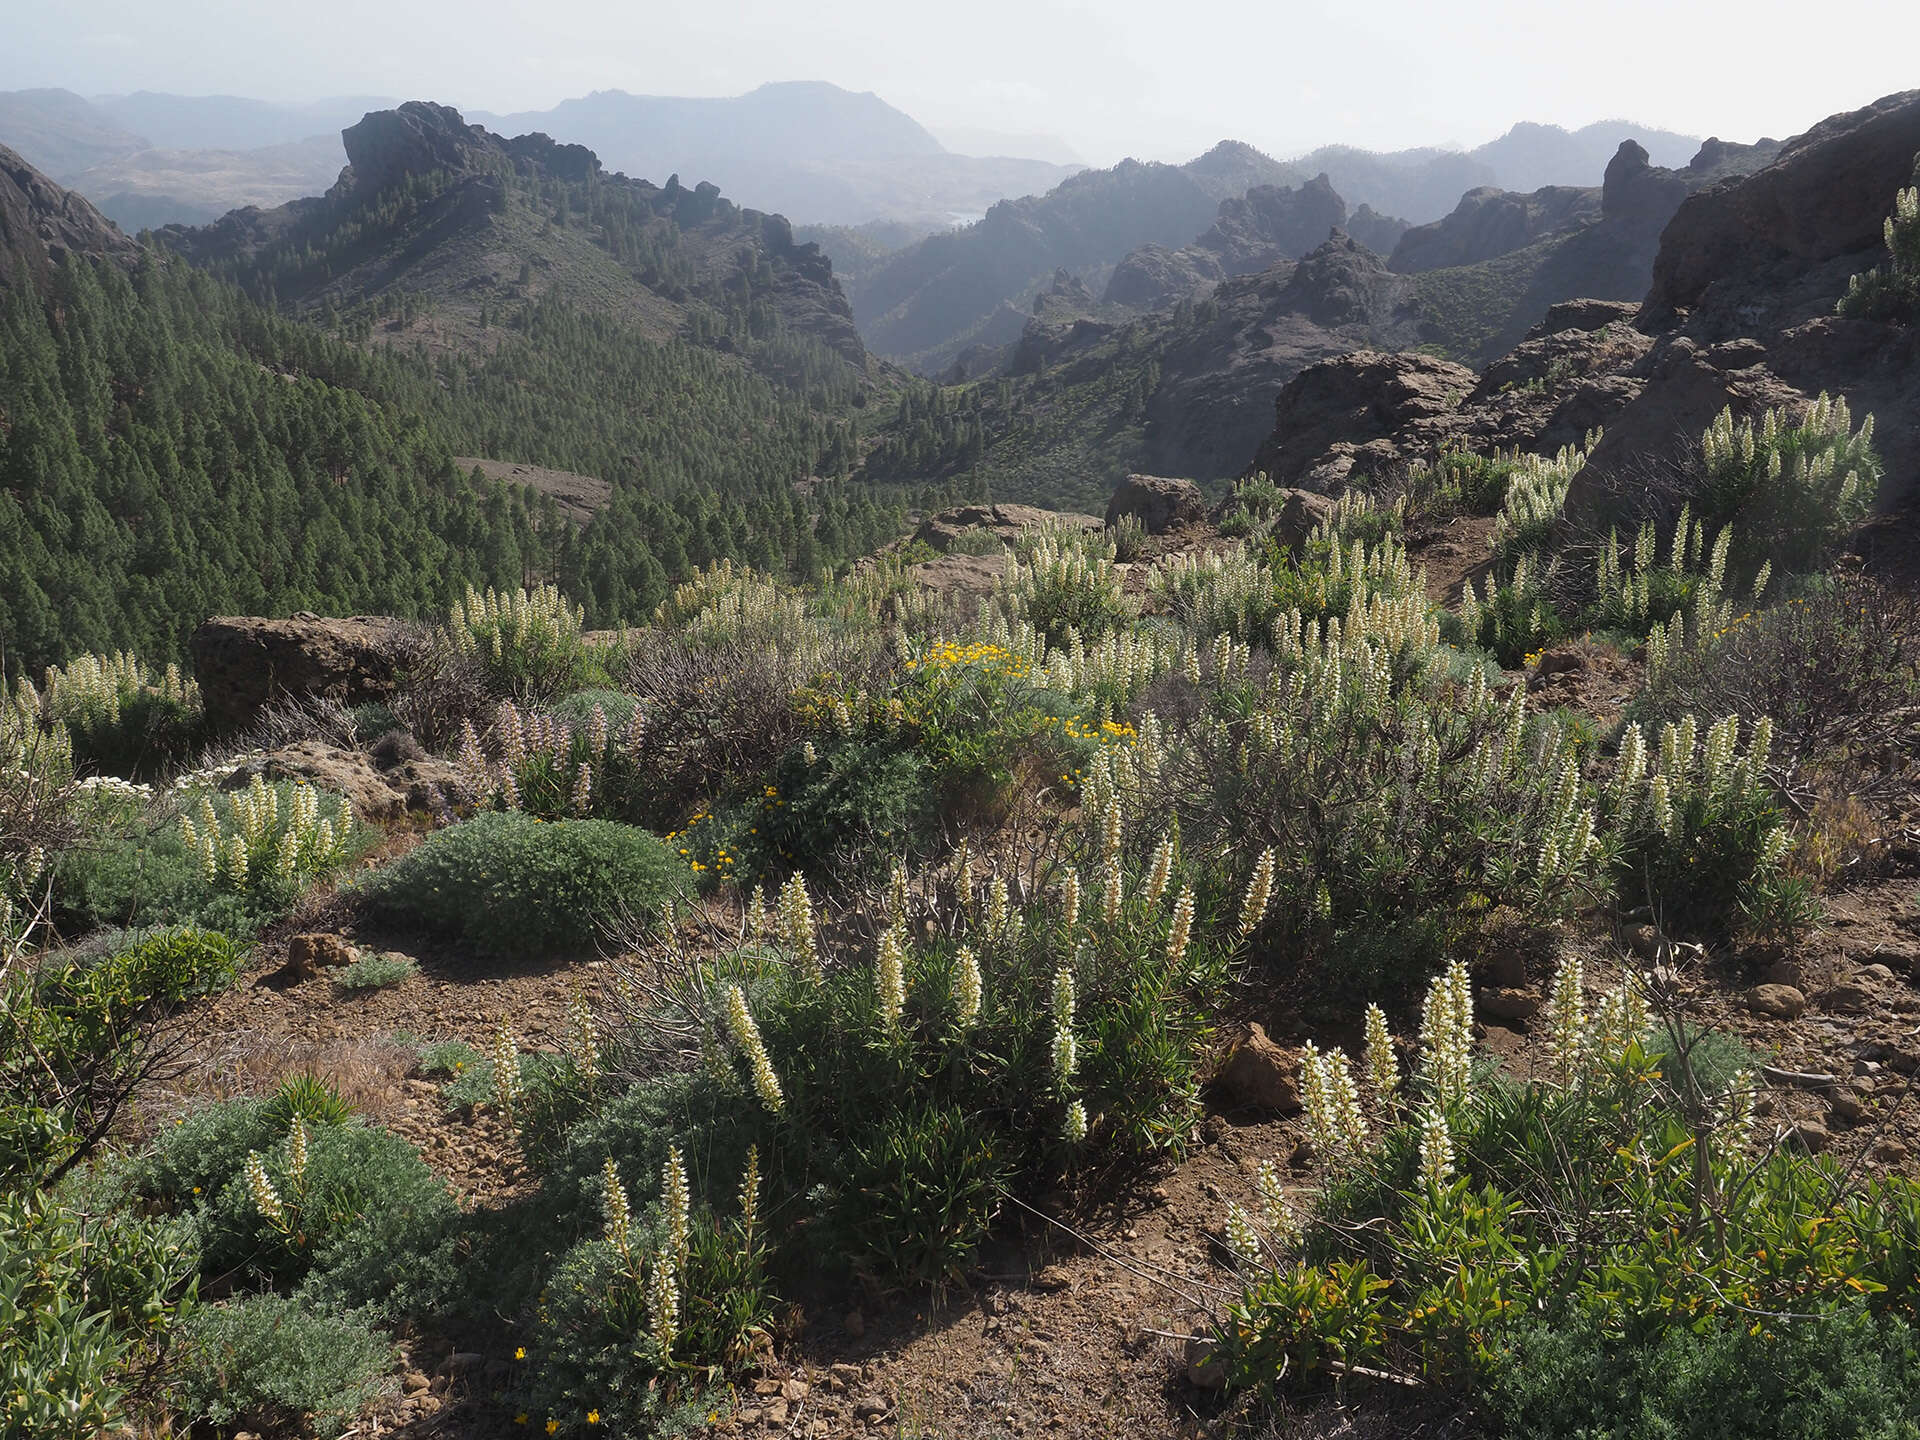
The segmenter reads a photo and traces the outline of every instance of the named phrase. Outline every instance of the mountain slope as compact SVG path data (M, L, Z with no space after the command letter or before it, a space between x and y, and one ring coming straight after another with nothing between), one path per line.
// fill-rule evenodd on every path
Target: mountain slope
M1647 294L1663 229L1687 196L1729 177L1753 172L1774 157L1777 141L1742 147L1709 141L1683 170L1652 166L1645 148L1627 139L1609 163L1599 191L1551 187L1523 197L1496 191L1471 191L1447 219L1403 235L1390 263L1396 271L1417 272L1418 288L1428 319L1428 340L1455 358L1481 363L1512 348L1558 302L1580 298L1637 302Z
M1367 346L1412 346L1422 339L1414 280L1390 273L1381 258L1345 235L1335 235L1298 262L1282 261L1263 272L1227 279L1205 297L1149 313L1096 303L1082 285L1063 273L1042 294L1005 371L971 383L910 394L866 469L870 478L944 479L960 494L1100 513L1118 480L1135 470L1220 481L1238 474L1272 423L1272 395L1305 366Z
M130 266L137 258L138 248L82 197L52 183L17 153L0 145L0 292L42 287L71 254L108 259Z
M550 145L457 134L431 113L376 121L333 199L296 207L286 221L333 219L298 230L295 249L230 247L210 274L127 241L83 201L7 155L0 167L0 434L0 652L12 671L124 645L158 658L178 655L185 632L211 612L318 609L434 616L464 584L560 583L600 626L642 620L689 569L723 557L810 575L895 533L900 512L838 482L853 463L854 417L869 388L860 364L783 325L781 304L830 315L826 262L807 251L779 261L762 217L727 206L709 187L681 193L692 233L708 225L729 262L673 238L672 212L643 229L609 186L594 235L607 293L583 293L570 273L471 327L457 298L412 293L409 282L456 276L490 180L511 216L533 198L551 206L551 232L587 228L557 217L596 184L591 155ZM595 484L596 505L564 510L534 484L491 483L454 455L570 471ZM271 299L275 277L306 293L281 316L249 299L230 278ZM652 257L679 298L642 286L629 267ZM655 298L661 337L630 314L642 294ZM213 259L212 232L179 232L170 238ZM217 234L245 239L262 216L237 216ZM329 289L328 265L361 289Z
M876 350L930 372L944 368L962 350L976 343L1005 343L1019 334L1030 299L1056 269L1104 269L1141 245L1181 246L1212 224L1220 202L1258 185L1293 184L1304 176L1246 146L1224 141L1206 154L1179 166L1128 160L1108 170L1082 172L1044 195L1000 202L973 226L926 239L894 255L851 288L850 298L864 338Z
M398 303L420 339L437 348L485 353L494 317L552 295L630 325L656 340L681 333L701 340L725 336L734 349L777 338L817 343L857 372L866 358L829 264L813 246L795 245L785 219L734 206L711 184L660 187L604 173L592 151L535 134L504 140L443 106L411 101L395 110L372 113L342 134L350 164L326 196L297 201L272 211L240 210L203 229L170 228L162 238L197 264L217 268L296 310L352 314Z

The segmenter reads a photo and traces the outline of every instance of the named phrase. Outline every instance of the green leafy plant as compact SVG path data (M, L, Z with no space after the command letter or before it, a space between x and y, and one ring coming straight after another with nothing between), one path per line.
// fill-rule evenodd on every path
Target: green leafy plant
M155 1358L194 1293L191 1282L198 1258L190 1236L176 1225L123 1212L104 1216L84 1214L56 1195L27 1193L0 1188L0 1429L9 1435L89 1440L127 1421L127 1393L135 1370Z
M266 1293L199 1309L182 1326L178 1346L167 1369L180 1414L223 1427L241 1424L266 1430L308 1426L323 1439L340 1435L370 1403L388 1390L395 1349L390 1339L359 1318L298 1298Z
M401 984L419 974L418 964L408 957L392 954L379 954L365 956L335 974L335 983L350 991L376 990Z
M362 881L358 891L376 913L468 944L481 951L515 959L550 959L592 949L610 925L629 916L650 919L680 887L680 870L659 838L635 828L601 820L548 822L520 813L491 813L434 834L412 852Z

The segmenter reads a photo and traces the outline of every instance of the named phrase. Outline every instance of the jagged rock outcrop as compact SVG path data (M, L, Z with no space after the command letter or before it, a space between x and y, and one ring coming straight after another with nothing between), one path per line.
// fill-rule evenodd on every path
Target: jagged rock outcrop
M140 249L83 197L54 183L11 149L0 145L0 292L12 286L41 287L70 254L111 259L129 266L137 260Z
M1134 474L1126 477L1110 499L1106 512L1106 525L1113 526L1123 517L1137 517L1149 535L1161 535L1177 527L1204 524L1208 518L1208 508L1204 495L1191 479Z
M1769 166L1738 184L1718 186L1691 197L1678 207L1663 239L1646 300L1650 314L1660 317L1719 297L1723 311L1766 301L1763 291L1788 278L1812 278L1824 289L1826 262L1842 260L1852 274L1862 253L1879 250L1891 194L1911 180L1916 152L1920 154L1920 89L1889 96L1857 111L1836 115L1785 143ZM1772 312L1800 298L1791 290L1766 307Z
M284 620L256 617L214 617L196 629L188 642L210 729L229 733L250 723L269 702L279 699L331 698L348 704L389 699L413 625L387 617L322 618L305 614Z
M1568 507L1577 513L1603 506L1686 464L1702 433L1724 407L1747 419L1776 408L1795 415L1821 390L1845 396L1857 419L1872 412L1887 474L1881 505L1900 504L1920 462L1920 332L1833 314L1852 274L1880 261L1883 223L1920 150L1920 90L1831 119L1782 145L1735 147L1709 141L1684 172L1661 172L1634 146L1623 146L1609 170L1603 218L1568 245L1644 235L1673 207L1658 246L1651 291L1641 307L1586 299L1551 305L1540 323L1480 375L1415 355L1355 354L1304 370L1276 401L1276 426L1250 465L1281 483L1323 490L1459 445L1482 451L1513 446L1546 453L1604 425L1605 436L1575 481ZM1747 176L1738 169L1772 155L1771 163Z
M1475 372L1456 363L1420 354L1362 350L1305 368L1281 390L1276 400L1273 433L1257 452L1249 470L1266 474L1275 484L1325 491L1348 476L1359 448L1398 435L1413 423L1451 414L1479 380Z
M1221 201L1214 225L1191 244L1176 250L1150 244L1127 254L1116 267L1103 297L1108 302L1152 309L1185 295L1202 292L1226 278L1266 270L1279 260L1298 258L1312 251L1331 230L1345 228L1349 210L1324 173L1299 187L1259 186ZM1378 219L1369 212L1370 224L1377 229Z

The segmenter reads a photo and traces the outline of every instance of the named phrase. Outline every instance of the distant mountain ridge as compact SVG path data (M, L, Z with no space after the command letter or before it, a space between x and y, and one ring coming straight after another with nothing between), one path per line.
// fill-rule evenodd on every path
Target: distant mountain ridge
M618 90L601 91L543 110L497 115L474 111L474 120L504 133L539 131L593 148L607 166L660 184L673 174L707 180L800 224L855 225L878 219L950 224L983 211L1000 198L1047 189L1081 167L1013 157L978 158L953 154L918 122L872 93L854 93L820 81L767 84L738 97L704 98L637 95Z
M204 223L243 205L274 206L325 190L345 160L338 130L365 113L348 100L304 108L229 97L192 97L146 94L88 100L68 90L47 89L0 93L0 139L48 177L83 194L128 233L169 223Z

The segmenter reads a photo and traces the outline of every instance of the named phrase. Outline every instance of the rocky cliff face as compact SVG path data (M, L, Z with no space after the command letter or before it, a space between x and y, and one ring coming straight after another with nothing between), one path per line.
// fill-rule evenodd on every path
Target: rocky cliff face
M54 183L10 149L0 145L0 292L15 286L39 287L69 255L107 258L131 265L139 256L139 247L82 197Z
M1584 300L1552 305L1524 340L1480 374L1418 355L1353 354L1305 369L1278 394L1273 429L1248 468L1268 472L1279 484L1328 489L1434 455L1448 445L1550 451L1601 425L1606 435L1577 482L1570 503L1577 510L1644 483L1650 473L1682 461L1716 414L1729 405L1743 418L1777 407L1795 412L1822 390L1846 396L1856 416L1872 413L1888 476L1882 504L1902 504L1920 465L1920 335L1912 328L1846 319L1832 313L1851 275L1880 259L1881 227L1920 150L1920 92L1910 92L1825 122L1782 146L1730 147L1711 140L1684 172L1652 168L1637 145L1623 145L1606 175L1601 217L1565 247L1569 260L1619 258L1636 236L1658 235L1644 305ZM1772 162L1744 177L1737 171L1770 155Z

